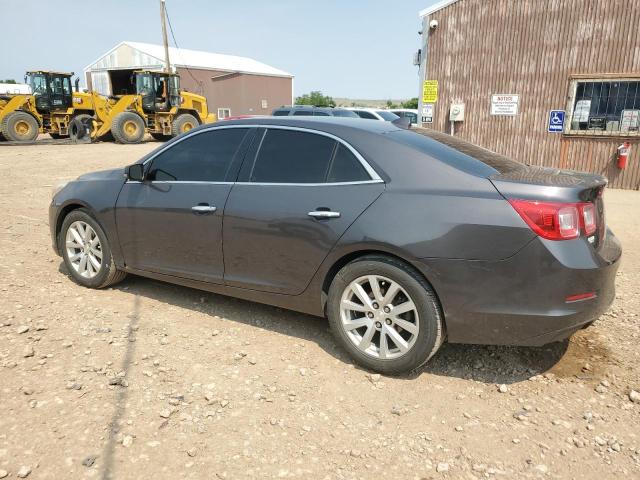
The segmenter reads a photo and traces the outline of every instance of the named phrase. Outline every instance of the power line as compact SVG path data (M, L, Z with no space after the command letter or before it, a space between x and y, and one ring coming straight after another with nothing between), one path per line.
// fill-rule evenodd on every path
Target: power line
M166 2L164 9L169 26L171 35L177 50L180 50L180 47L178 46L172 26L168 11L166 7ZM192 73L189 68L185 64L185 68L191 77L194 81L199 87L199 94L204 96L203 82L198 80Z

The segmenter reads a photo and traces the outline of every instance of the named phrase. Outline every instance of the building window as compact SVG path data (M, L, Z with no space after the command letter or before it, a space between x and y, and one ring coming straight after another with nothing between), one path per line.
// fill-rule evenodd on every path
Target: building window
M217 115L219 120L227 118L231 116L231 112L230 108L218 108L218 113Z
M570 84L567 118L564 133L574 135L603 136L640 136L640 77L630 78L596 78L574 78Z

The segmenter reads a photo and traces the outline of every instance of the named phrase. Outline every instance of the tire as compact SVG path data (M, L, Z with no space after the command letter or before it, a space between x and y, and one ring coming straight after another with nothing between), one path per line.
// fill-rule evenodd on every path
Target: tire
M69 137L73 142L80 143L90 143L92 139L91 135L93 128L93 117L87 114L79 114L72 119L69 125Z
M200 124L196 117L192 115L187 113L183 113L175 118L172 124L172 138L186 132L196 127Z
M170 135L166 135L158 133L150 133L150 134L155 140L164 142L169 140L173 137Z
M145 122L139 115L133 112L123 112L117 115L116 115L112 122L111 129L112 134L116 141L116 142L124 144L136 144L141 142L145 133Z
M382 256L364 256L346 265L337 273L330 286L327 305L327 313L332 332L337 340L359 365L371 370L386 374L400 374L416 369L425 363L437 352L444 339L444 324L442 312L436 296L429 284L417 271L400 261L393 258ZM371 303L368 309L364 305L365 301L359 301L354 289L354 282L361 286ZM343 308L342 299L350 300L358 312ZM367 343L366 336L371 337L371 344L366 350L356 344ZM370 279L378 284L379 295L373 295L373 286ZM376 310L376 299L381 300L387 292L392 296L379 303ZM407 300L413 302L413 309L403 313L408 306ZM388 292L394 283L398 288L395 294ZM358 325L362 326L346 330L349 323L351 327ZM387 349L383 349L383 332ZM367 318L370 313L374 318ZM394 309L400 313L393 314ZM368 335L373 327L372 335ZM387 305L390 310L384 310Z
M74 281L82 286L99 289L118 283L125 278L126 272L117 269L115 265L106 235L99 224L86 209L79 209L71 211L64 219L57 239L59 249L62 253L64 263ZM86 244L85 240L98 238L98 243L87 251L84 270L82 256L82 243ZM99 262L99 268L96 268L89 257ZM88 234L83 237L83 231L78 225L85 225L84 231ZM70 229L75 229L80 236L74 236ZM80 260L73 259L73 255L81 255ZM100 252L101 259L96 252ZM93 276L91 271L93 268Z
M4 118L0 127L0 131L7 140L17 142L33 142L37 139L39 132L39 125L37 120L31 115L25 112L16 111L9 114Z

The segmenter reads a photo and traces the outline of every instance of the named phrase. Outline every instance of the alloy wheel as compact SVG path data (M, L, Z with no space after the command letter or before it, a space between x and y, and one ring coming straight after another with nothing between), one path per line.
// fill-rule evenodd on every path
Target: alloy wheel
M416 305L404 288L396 282L380 275L366 275L353 280L344 291L341 298L340 309L341 325L351 342L360 350L366 354L379 359L392 359L401 357L411 350L419 334L419 317Z
M81 221L75 221L69 227L66 234L65 244L67 255L69 262L76 272L83 277L88 278L93 278L100 272L102 264L102 258L103 254L100 240L96 232L88 223Z

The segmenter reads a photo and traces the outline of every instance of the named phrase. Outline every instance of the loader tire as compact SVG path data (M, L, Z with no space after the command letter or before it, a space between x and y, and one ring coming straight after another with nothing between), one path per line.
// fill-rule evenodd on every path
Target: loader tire
M196 117L190 114L184 113L175 118L172 124L172 138L186 132L198 126L199 122Z
M0 132L8 141L21 142L32 142L37 139L39 132L39 125L37 120L32 116L25 112L16 111L9 114L4 118L0 127Z
M111 127L111 131L116 141L116 142L124 144L134 144L142 142L145 132L145 124L143 119L138 114L131 112L122 112L113 119Z
M76 143L91 143L91 134L93 127L93 118L87 114L81 114L74 117L69 124L69 136L72 141Z

